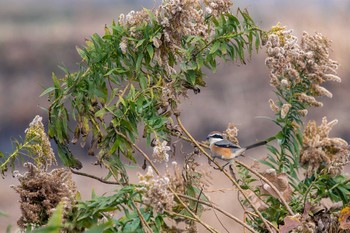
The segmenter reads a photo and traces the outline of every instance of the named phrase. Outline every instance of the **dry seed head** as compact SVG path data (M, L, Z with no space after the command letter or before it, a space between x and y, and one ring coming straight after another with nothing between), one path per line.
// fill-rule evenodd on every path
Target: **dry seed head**
M309 104L310 106L321 107L323 106L323 103L316 100L316 98L312 96L310 96L304 93L300 93L302 94L297 95L298 100L301 102Z
M162 142L157 139L155 143L155 148L154 146L152 155L155 161L160 162L164 162L162 161L168 162L169 160L169 154L167 152L171 150L170 146L167 146L167 141L164 141Z
M144 175L139 174L139 183L142 187L138 190L143 192L142 198L143 204L149 205L153 207L156 212L162 213L166 210L171 212L174 205L174 196L172 192L170 192L169 188L177 185L176 183L172 184L172 181L168 176L158 177L155 176L152 168L148 167L148 172ZM176 178L172 180L177 180Z
M308 110L306 109L302 109L304 110L298 110L298 112L301 116L305 117L308 113Z
M227 138L229 141L233 142L233 143L238 145L238 143L239 143L237 138L238 134L238 129L234 123L229 123L227 129L226 129L224 134Z
M266 46L267 57L265 61L266 66L270 69L270 84L278 89L282 90L295 87L298 83L303 83L304 90L299 90L298 97L299 101L306 103L312 106L320 107L324 105L313 97L322 95L332 98L332 93L320 85L326 81L334 81L339 82L342 80L335 74L338 67L338 63L329 58L330 41L319 33L312 36L304 32L299 44L298 38L293 35L291 30L286 30L278 24L270 32Z
M229 0L205 0L203 1L206 6L206 8L205 9L207 13L217 17L223 14L230 12L230 8L232 7L233 3Z
M333 95L330 91L323 87L318 85L315 85L314 88L316 93L321 96L325 96L329 98L332 98L333 96Z
M284 119L287 115L289 111L292 106L291 104L285 103L287 104L283 104L281 110L281 118Z
M65 219L68 215L76 201L75 199L77 192L70 170L63 168L55 169L50 172L49 173L31 163L25 163L24 166L29 170L21 176L18 172L17 177L20 183L19 185L11 187L20 195L20 199L22 215L17 224L23 229L31 225L37 226L46 224L52 212L61 201L63 204L63 219Z
M273 112L277 114L280 110L279 108L272 99L269 99L269 104L270 108Z
M119 45L119 46L121 50L124 55L127 53L128 41L126 37L123 37Z
M315 121L309 121L305 128L303 135L303 147L302 152L300 157L300 161L302 165L306 166L307 171L307 175L310 175L317 171L319 172L319 169L323 169L323 171L332 175L335 175L340 173L345 165L348 163L349 155L349 147L348 143L344 140L340 138L330 138L329 134L334 125L339 121L335 120L328 122L326 117L324 117L320 126L317 126Z

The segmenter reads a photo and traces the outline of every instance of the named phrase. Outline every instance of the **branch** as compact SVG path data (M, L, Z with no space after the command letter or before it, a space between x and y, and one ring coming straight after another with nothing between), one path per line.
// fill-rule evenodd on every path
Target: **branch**
M149 225L144 218L141 212L137 207L133 199L132 202L134 206L141 221L142 228L144 228L144 232L147 233L152 233L153 231Z
M74 174L78 175L83 176L94 179L106 184L120 185L124 185L127 183L120 182L108 181L103 179L86 173L80 172L77 171L72 169L71 167L70 169L73 174Z
M19 147L16 147L15 151L10 155L8 157L4 162L0 164L0 171L4 171L7 167L8 163L9 163L16 158L16 157L20 152L23 148L27 147L27 145L29 145L35 138L34 136L32 139L28 141L23 143L24 144L17 146ZM30 157L30 158L32 157L28 156L26 157Z
M247 201L252 207L255 213L260 217L263 222L265 226L269 232L273 232L268 223L267 224L268 220L264 218L257 208L253 205L251 201L244 192L244 191L234 179L223 169L222 168L215 160L213 160L212 156L209 155L199 144L186 129L183 125L179 116L176 116L177 121L180 127L189 139L190 139L192 143L194 143L203 154L218 167L222 169L219 169L224 173L229 180L237 187ZM278 230L276 227L275 229L278 231Z

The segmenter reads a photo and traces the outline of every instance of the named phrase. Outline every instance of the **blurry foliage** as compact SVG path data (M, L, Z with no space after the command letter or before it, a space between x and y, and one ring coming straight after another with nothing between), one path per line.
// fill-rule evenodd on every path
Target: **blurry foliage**
M321 35L310 36L305 33L299 45L296 37L279 25L266 32L258 28L245 10L237 9L236 14L230 13L232 2L224 0L204 1L164 0L158 8L152 10L144 9L121 17L105 28L104 36L94 34L79 51L82 61L79 70L73 73L62 67L65 74L62 78L53 74L53 86L46 89L41 95L48 95L50 100L48 134L56 142L60 159L73 173L90 177L106 183L117 185L117 189L108 195L97 196L93 191L91 200L83 201L76 192L63 195L61 202L53 209L51 199L47 198L45 204L45 219L38 223L22 216L25 223L23 230L38 232L196 232L199 223L210 232L219 232L200 218L206 206L216 209L234 221L253 232L276 232L278 228L295 232L303 232L307 229L328 230L337 226L336 219L342 207L349 203L350 193L350 181L341 172L347 161L349 153L347 143L339 138L329 138L329 132L337 121L328 122L325 117L320 126L310 121L305 128L303 120L309 106L323 106L316 98L321 95L331 97L331 93L320 85L326 81L341 81L336 75L337 63L329 58L330 43ZM180 120L181 112L178 108L180 101L186 98L189 90L197 94L205 85L204 68L215 72L218 60L239 62L244 64L253 51L260 49L261 44L266 45L267 53L266 64L270 70L270 83L275 89L276 101L270 100L270 106L275 114L274 123L280 127L280 131L267 141L277 138L278 146L268 145L269 155L258 163L270 167L261 173L237 160L239 179L234 178L205 152L206 145L198 142L187 132ZM1 153L1 170L3 174L9 166L14 167L14 161L24 155L33 159L36 172L53 184L51 177L55 172L48 173L47 169L55 160L41 121L38 116L30 126L23 143L17 143L15 152L7 156ZM207 175L196 161L198 155L206 155L233 184L239 191L239 199L248 218L243 221L233 216L211 203L205 193ZM88 148L88 154L96 157L98 165L105 167L108 173L103 179L73 170L82 168L82 164L71 152L72 143ZM184 166L180 167L174 162L169 166L169 151L184 143L195 145L191 153L184 155ZM22 194L22 205L38 206L25 198L27 188L34 193L31 197L40 197L40 191L30 189L30 184L37 180L28 180L33 171L18 177L24 182L16 188ZM142 167L148 171L145 175L139 175L139 184L131 184L125 164L144 161ZM154 148L151 158L136 144L145 137L146 146ZM161 175L154 161L166 166L166 171ZM232 123L226 132L234 132L236 137L238 131ZM326 199L330 199L332 207L328 208L321 204ZM47 185L42 190L52 190L55 186ZM66 187L66 178L58 183ZM343 220L341 227L347 226Z

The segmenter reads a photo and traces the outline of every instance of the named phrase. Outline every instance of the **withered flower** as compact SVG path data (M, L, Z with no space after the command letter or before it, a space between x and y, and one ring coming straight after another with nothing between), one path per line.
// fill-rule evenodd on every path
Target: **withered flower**
M156 140L152 155L155 161L161 162L163 161L168 162L169 160L169 154L167 152L171 150L170 146L167 146L167 141L164 141L162 142L158 140Z
M282 91L298 87L299 91L293 94L300 102L310 104L308 105L319 107L323 106L322 102L317 101L315 97L321 96L332 97L332 93L324 87L320 85L327 81L334 81L339 82L342 80L335 74L338 67L338 63L332 60L329 53L331 42L325 38L322 34L318 33L314 35L310 35L304 32L299 43L297 37L292 34L292 30L288 30L284 27L278 25L273 27L268 37L266 44L267 57L265 61L266 66L270 69L270 84L279 90Z
M25 163L24 166L29 170L23 176L17 172L15 174L21 184L15 186L11 186L20 196L20 203L22 215L18 221L18 226L25 230L29 226L40 226L46 224L53 211L60 202L63 203L64 215L63 220L71 210L76 200L75 200L77 192L70 170L63 168L55 169L50 172L49 173L31 163Z
M227 139L237 145L239 145L238 139L237 138L239 129L237 128L235 124L230 122L228 125L228 126L224 133L224 137L225 135Z
M273 184L282 195L283 197L286 201L290 201L291 199L292 194L292 190L290 185L288 181L288 177L286 173L279 173L278 175L275 169L267 169L266 171L262 173L263 176ZM269 194L275 197L275 198L279 198L278 194L272 189L269 184L265 183L263 183L260 188L261 193L264 194Z
M153 207L156 212L162 213L166 210L171 211L173 207L174 203L174 195L169 191L169 186L171 186L171 182L170 178L166 176L162 177L156 177L152 168L149 166L146 174L144 175L139 174L139 183L142 187L138 190L143 192L142 198L143 204L149 205Z
M317 126L315 121L309 121L304 131L303 136L303 148L301 153L300 160L301 164L307 168L307 175L309 175L316 171L320 169L324 169L324 172L334 175L339 174L342 170L344 166L348 163L349 151L349 147L348 143L344 140L340 138L330 138L329 134L334 125L339 121L335 120L328 122L326 117L324 117L320 126Z

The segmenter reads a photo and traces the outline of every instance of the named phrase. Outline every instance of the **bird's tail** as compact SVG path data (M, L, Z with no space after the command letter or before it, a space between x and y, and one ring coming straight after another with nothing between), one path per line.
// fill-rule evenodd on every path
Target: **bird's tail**
M268 143L268 141L261 141L256 143L255 143L246 147L246 151L247 150L257 147L262 146Z

